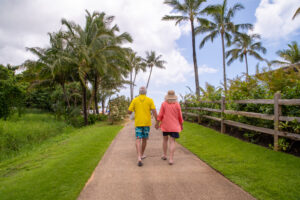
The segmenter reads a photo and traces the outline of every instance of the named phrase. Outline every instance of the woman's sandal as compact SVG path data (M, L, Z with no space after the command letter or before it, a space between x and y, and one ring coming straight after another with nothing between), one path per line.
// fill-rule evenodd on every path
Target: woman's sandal
M162 156L161 159L163 160L167 160L167 157L166 156Z
M173 165L173 162L169 162L169 165Z

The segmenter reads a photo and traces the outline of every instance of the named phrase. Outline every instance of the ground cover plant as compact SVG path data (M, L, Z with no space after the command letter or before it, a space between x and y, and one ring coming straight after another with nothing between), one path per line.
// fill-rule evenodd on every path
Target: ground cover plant
M88 127L76 129L70 133L65 133L52 138L46 141L41 145L30 152L21 153L13 158L4 161L0 163L0 194L1 200L5 200L12 199L16 200L21 199L47 199L51 200L56 199L76 199L88 179L99 161L105 152L111 142L122 126L118 125L112 126L108 126L106 122L101 122Z
M181 133L181 137L178 141L202 160L221 173L227 178L240 186L256 198L266 200L295 200L299 199L300 193L300 158L280 152L276 152L266 148L239 140L239 139L226 135L220 133L211 129L193 123L185 122L183 132Z
M50 113L37 110L27 110L20 118L17 114L13 115L6 120L0 120L0 161L6 158L16 155L21 151L25 149L29 149L40 144L44 141L52 137L65 133L65 134L75 129L62 120L56 120L54 116Z

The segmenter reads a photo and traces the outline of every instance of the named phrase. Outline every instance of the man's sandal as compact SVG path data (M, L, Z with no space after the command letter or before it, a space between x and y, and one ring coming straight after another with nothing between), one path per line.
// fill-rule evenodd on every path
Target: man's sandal
M138 161L138 164L136 164L140 167L144 165L143 164L142 161Z

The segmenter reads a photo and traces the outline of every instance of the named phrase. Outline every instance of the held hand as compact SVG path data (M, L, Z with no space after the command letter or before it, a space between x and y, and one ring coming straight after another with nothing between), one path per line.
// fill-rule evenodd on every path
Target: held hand
M156 121L155 126L156 129L160 128L159 127L159 121Z

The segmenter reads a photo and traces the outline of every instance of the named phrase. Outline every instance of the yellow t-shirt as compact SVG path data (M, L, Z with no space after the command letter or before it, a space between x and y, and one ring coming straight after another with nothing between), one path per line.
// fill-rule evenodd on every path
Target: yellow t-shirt
M133 99L128 109L129 111L134 112L135 112L135 125L136 127L143 126L151 126L151 110L156 108L155 107L153 100L145 95L139 95L139 96Z

